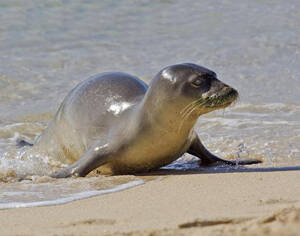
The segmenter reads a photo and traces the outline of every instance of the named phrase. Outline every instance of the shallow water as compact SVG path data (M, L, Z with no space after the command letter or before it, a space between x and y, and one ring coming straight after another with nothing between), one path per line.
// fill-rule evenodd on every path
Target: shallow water
M32 142L42 131L53 116L63 98L71 88L79 82L95 74L107 71L122 71L136 75L148 82L161 69L167 65L184 62L193 62L210 68L216 72L221 80L237 88L240 94L239 102L223 111L219 111L200 117L196 129L208 149L221 157L232 158L252 157L262 159L266 167L273 166L300 165L300 27L300 4L298 0L285 1L281 0L271 1L181 1L177 0L145 1L51 1L31 0L21 1L1 0L0 5L0 178L1 180L0 203L14 207L23 202L50 201L67 196L50 193L54 189L65 190L69 196L82 192L100 190L92 184L107 182L105 189L114 189L127 182L140 181L137 176L119 183L101 178L61 180L57 181L48 179L44 184L32 179L31 175L44 175L63 165L43 156L24 156L25 149L18 149L15 145L17 138L23 138ZM191 156L185 155L179 164L179 168L196 167ZM85 186L85 181L90 182L88 190L78 186ZM16 182L21 177L29 180Z
M139 185L144 184L143 180L138 180L134 176L110 177L73 178L56 180L48 177L32 176L30 179L12 183L9 184L0 182L1 191L0 196L0 209L42 206L54 205L67 203L72 201L99 195L111 193L124 190Z

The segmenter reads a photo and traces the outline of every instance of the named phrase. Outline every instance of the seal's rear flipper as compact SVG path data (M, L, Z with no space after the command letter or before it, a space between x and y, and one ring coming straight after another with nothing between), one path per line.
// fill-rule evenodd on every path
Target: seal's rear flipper
M16 141L16 145L19 147L29 146L33 146L34 145L22 139L17 139Z

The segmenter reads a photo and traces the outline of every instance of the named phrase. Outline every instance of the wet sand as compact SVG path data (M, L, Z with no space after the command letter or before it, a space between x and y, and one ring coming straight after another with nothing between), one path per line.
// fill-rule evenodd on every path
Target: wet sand
M63 205L44 207L0 210L0 221L1 235L300 235L300 171L244 173L227 173L203 174L199 173L166 171L157 173L154 181L123 191L73 202Z

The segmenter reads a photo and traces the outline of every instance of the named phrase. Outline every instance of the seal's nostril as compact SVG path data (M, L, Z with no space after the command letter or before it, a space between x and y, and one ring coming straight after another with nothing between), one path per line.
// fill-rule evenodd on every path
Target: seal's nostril
M233 89L234 88L229 88L227 94L230 96L234 97L238 97L238 93L237 90Z
M224 85L222 89L222 91L226 92L230 92L231 89L232 91L232 88L226 85Z

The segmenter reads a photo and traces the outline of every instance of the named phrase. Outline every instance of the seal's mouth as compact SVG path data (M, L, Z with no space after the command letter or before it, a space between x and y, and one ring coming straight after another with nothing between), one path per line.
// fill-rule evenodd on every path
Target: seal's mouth
M206 100L205 107L207 108L214 109L218 109L225 108L234 102L238 97L238 93L235 89L228 87L224 87L220 92L206 98L207 102Z
M185 106L180 112L184 120L188 117L193 114L196 114L197 116L210 112L214 110L226 108L227 107L235 101L238 97L238 92L234 89L228 86L225 86L217 92L212 92L211 96L207 93L203 95L202 96L202 97L198 99L193 101ZM196 111L196 113L193 112Z

